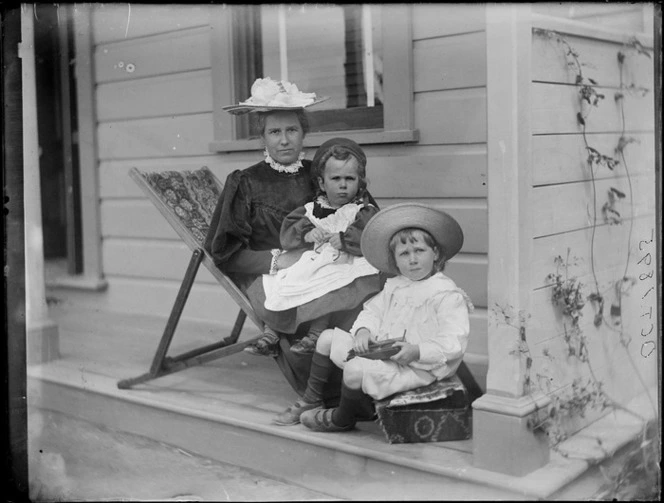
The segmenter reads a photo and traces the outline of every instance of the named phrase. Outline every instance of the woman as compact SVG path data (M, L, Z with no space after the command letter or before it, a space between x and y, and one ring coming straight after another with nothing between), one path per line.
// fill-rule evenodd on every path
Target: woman
M282 222L290 212L313 199L315 194L310 172L311 162L303 158L303 141L309 127L304 108L319 103L324 99L316 100L313 93L302 93L293 85L287 82L277 83L269 79L257 79L252 88L252 97L239 105L223 107L232 114L255 113L257 129L265 149L265 160L243 170L237 170L229 175L212 218L210 230L205 246L212 256L216 265L230 277L247 296L259 315L264 309L263 303L265 299L261 275L274 273L295 263L303 252L281 252L279 239ZM262 337L251 349L256 354L275 356L280 368L291 385L300 394L305 391L312 355L297 355L290 351L290 346L299 336L279 337L268 329ZM368 282L354 283L346 287L347 309L333 314L332 319L333 326L350 327L366 298L378 292L380 286L377 275L373 285ZM290 319L276 329L289 333L306 331L308 320ZM324 296L311 302L311 313L318 313L327 302ZM337 380L330 385L329 396L338 396L341 381Z

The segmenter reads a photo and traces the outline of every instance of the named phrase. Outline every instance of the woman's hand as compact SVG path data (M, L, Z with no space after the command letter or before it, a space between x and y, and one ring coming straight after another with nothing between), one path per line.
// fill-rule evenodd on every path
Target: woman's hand
M401 347L399 352L391 357L390 359L395 362L402 365L407 365L412 362L420 359L420 355L419 346L405 342L398 341L393 344L393 346Z
M315 228L310 231L304 236L304 241L306 242L320 244L326 242L330 238L331 234L319 228Z
M337 250L341 250L343 245L341 237L339 233L330 234L330 235L328 243L335 249Z
M367 352L369 348L369 341L373 340L373 336L370 330L366 328L361 328L355 333L353 349L356 354Z
M278 257L276 263L276 269L278 270L285 269L296 263L300 259L302 255L306 250L304 249L295 249L282 252Z

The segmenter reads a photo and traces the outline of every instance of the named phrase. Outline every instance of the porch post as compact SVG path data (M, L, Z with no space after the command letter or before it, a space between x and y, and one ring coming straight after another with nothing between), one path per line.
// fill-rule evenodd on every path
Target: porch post
M518 350L522 337L527 339L528 325L519 323L519 313L528 316L530 305L529 269L532 257L531 186L531 134L530 130L531 38L530 7L524 4L496 5L488 4L486 8L487 76L487 131L489 238L488 303L489 312L487 393L473 403L473 464L478 467L517 476L524 475L548 463L549 449L547 436L528 427L528 419L535 411L548 405L549 399L542 395L531 394L527 382L528 371L525 354ZM502 315L505 310L511 319Z
M94 49L92 37L92 4L75 4L69 12L73 16L74 26L74 43L76 59L75 69L78 134L79 176L79 187L83 260L83 270L81 275L58 279L58 286L97 291L105 290L108 285L103 273L101 236L99 183L99 168L97 142L97 118L95 108Z
M22 61L22 80L23 90L22 94L24 173L25 263L26 319L26 350L28 363L36 363L48 361L59 357L59 345L58 326L49 318L45 290L43 240L40 180L35 69L33 5L22 4L21 9L21 42L18 54Z

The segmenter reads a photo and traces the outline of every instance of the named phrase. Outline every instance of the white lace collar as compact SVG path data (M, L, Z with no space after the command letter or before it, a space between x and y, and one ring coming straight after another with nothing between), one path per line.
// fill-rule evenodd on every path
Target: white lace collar
M301 162L305 155L303 151L299 153L298 160L293 163L288 165L284 165L272 159L266 148L264 154L265 158L265 162L270 165L271 168L279 172L291 173L297 173L303 166L302 162Z
M315 202L323 208L330 209L338 210L340 208L335 208L330 204L326 194L321 194L316 197ZM361 204L361 197L356 196L354 199L348 203L343 206L350 204L354 204L359 205Z
M325 194L322 194L317 197L315 202L321 206L322 208L331 209L339 209L332 206L331 206L327 197Z

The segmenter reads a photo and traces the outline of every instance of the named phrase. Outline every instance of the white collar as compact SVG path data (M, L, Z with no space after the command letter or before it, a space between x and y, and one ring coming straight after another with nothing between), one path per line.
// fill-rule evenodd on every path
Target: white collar
M284 165L272 159L266 148L264 154L265 158L265 162L270 165L271 168L279 172L291 173L297 173L299 169L303 167L302 160L304 157L304 151L299 153L298 160L293 163L288 165Z
M315 202L321 206L322 208L338 210L340 208L334 208L330 203L328 198L326 194L319 194L316 198ZM361 201L356 195L354 199L343 205L344 206L350 204L361 205Z
M338 209L331 206L327 197L325 194L320 194L316 199L316 203L317 203L322 207L328 209Z

